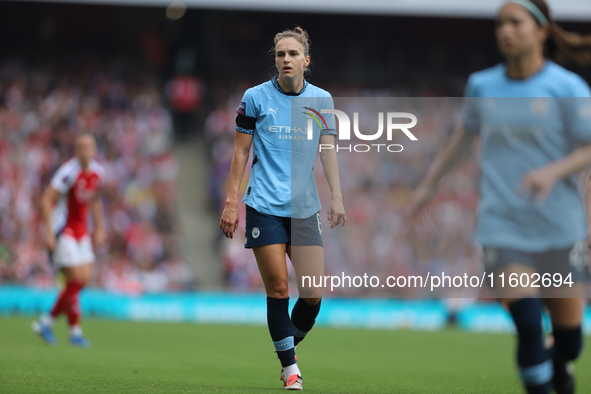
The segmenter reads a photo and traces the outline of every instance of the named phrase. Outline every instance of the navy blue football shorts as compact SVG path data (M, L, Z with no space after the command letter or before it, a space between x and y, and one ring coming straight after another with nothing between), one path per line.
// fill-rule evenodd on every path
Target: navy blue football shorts
M259 212L246 204L246 231L245 248L250 248L267 245L284 243L295 246L319 246L323 247L322 230L321 221L319 212L305 219L300 219L270 215Z

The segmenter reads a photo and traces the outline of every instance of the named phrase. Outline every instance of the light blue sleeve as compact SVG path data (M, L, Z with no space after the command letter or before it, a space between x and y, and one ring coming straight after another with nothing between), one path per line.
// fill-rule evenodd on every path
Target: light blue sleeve
M332 135L337 136L335 117L333 113L329 113L322 114L326 122L326 129L322 129L320 135ZM331 95L327 93L328 94L324 101L323 109L334 109L334 103L333 99Z
M574 97L563 99L566 101L565 106L565 112L567 131L570 138L575 145L591 142L591 98L585 97Z
M584 143L591 142L591 90L584 79L577 75L570 87L570 92L569 96L562 99L564 104L565 114L565 120L567 128L567 132L572 141L575 146Z
M465 90L465 94L466 100L464 112L463 124L465 132L471 134L479 134L480 130L480 118L478 110L478 101L476 89L473 75L471 75L468 80Z
M252 88L246 91L236 111L238 115L236 119L236 130L243 133L252 135L254 134L256 119L258 117L259 111L258 107L256 103L256 95Z
M582 77L575 73L573 82L571 85L571 93L570 97L574 97L587 98L591 97L591 89L587 83Z

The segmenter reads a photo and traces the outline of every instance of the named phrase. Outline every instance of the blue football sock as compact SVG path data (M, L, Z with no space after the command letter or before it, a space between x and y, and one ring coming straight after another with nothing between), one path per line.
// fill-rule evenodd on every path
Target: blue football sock
M540 300L535 298L527 298L515 301L509 305L509 309L513 318L517 331L518 339L517 360L522 380L528 393L533 394L546 394L550 392L550 384L553 374L553 365L549 358L543 342L542 315L542 305Z
M554 349L555 347L555 358L564 362L576 360L579 356L582 350L583 344L583 339L581 326L573 328L553 328L553 334L555 342Z

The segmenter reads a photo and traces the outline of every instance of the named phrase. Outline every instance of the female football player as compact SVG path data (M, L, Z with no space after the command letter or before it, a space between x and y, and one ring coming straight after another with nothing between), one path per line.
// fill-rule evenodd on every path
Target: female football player
M320 143L334 145L335 127L334 118L320 112L334 107L329 93L309 83L303 78L310 62L308 34L298 27L275 35L273 49L278 75L269 81L247 90L237 110L235 142L235 151L230 170L227 199L220 221L220 227L227 238L232 238L239 224L238 203L239 189L248 159L251 145L253 145L253 157L251 174L243 201L246 205L246 248L252 248L263 280L267 296L267 316L269 331L282 366L281 378L285 389L302 391L303 381L296 360L295 347L313 327L320 308L321 289L304 288L299 279L297 283L300 295L289 318L288 275L285 255L289 256L297 277L323 275L324 267L323 244L319 212L321 208L311 167ZM328 221L332 228L347 221L343 206L335 151L323 149L320 157L332 196L328 211ZM316 118L311 141L305 126L300 127L293 122L308 116Z
M507 305L516 327L518 339L517 362L522 381L528 393L549 393L552 386L557 393L573 393L574 385L571 364L580 354L582 347L581 326L583 307L581 282L585 275L586 257L586 219L573 176L591 163L591 90L582 78L558 65L554 61L568 59L585 65L591 61L591 37L584 37L565 31L552 21L547 4L542 0L507 1L498 12L496 34L499 48L507 61L494 67L472 74L466 87L467 105L463 126L458 129L414 193L407 211L409 219L417 219L435 192L439 182L465 155L475 140L480 137L481 180L476 238L483 247L486 271L498 274L525 274L533 279L536 273L559 273L565 277L570 273L575 285L553 291L529 286L499 289L499 298ZM545 348L541 323L543 306L541 296L551 316L554 344L552 348Z
M74 143L75 157L69 160L59 167L43 195L41 205L42 216L46 229L46 244L53 264L58 266L66 279L66 283L50 313L45 314L33 322L32 327L47 343L53 345L57 343L53 333L53 326L56 319L62 314L67 315L70 328L70 344L81 347L89 347L90 343L83 335L80 323L81 313L79 303L79 293L92 278L92 266L95 258L90 237L87 230L87 216L90 207L95 223L97 244L102 244L106 238L102 213L102 203L100 199L100 193L105 177L104 169L94 158L96 151L96 140L92 134L83 133L76 136Z

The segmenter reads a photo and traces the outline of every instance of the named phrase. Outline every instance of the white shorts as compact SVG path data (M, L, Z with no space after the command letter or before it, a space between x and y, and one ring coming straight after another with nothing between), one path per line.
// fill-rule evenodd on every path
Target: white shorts
M94 262L95 258L90 237L86 235L79 240L67 234L61 234L56 241L56 246L51 258L54 264L59 267L72 267Z

